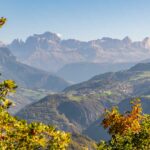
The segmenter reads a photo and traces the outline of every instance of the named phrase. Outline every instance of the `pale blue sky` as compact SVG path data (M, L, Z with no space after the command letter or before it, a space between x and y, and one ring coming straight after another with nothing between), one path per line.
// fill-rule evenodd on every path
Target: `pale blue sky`
M60 33L64 39L73 38L83 40L89 40L104 37L122 38L127 35L134 40L141 40L145 37L150 35L150 0L0 0L0 16L4 16L8 18L8 21L5 27L0 30L0 41L10 42L15 38L19 38L26 39L26 37L35 33L42 33L46 31L52 31L50 32Z

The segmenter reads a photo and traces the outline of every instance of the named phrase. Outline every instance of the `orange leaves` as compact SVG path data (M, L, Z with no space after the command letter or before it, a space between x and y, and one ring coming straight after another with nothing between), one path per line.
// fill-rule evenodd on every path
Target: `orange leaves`
M116 107L113 107L111 111L106 111L106 113L103 121L102 122L102 126L103 124L104 128L109 128L109 133L113 135L116 134L125 134L129 132L136 133L137 133L141 130L141 126L140 124L143 118L142 114L142 110L141 105L139 99L136 99L133 103L132 109L131 112L123 114L120 114L120 113Z
M108 128L109 132L112 136L110 140L108 142L104 141L101 141L98 146L98 150L150 150L150 115L142 114L142 110L140 101L139 99L135 99L132 103L132 107L131 111L123 114L120 113L117 108L114 107L111 111L106 111L104 119L102 122L102 125L106 128Z

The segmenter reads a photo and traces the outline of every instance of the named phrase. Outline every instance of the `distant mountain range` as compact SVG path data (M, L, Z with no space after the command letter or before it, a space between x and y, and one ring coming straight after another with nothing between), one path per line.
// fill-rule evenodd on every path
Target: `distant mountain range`
M60 38L56 33L46 32L42 34L37 34L30 36L24 41L17 39L14 40L11 44L7 45L11 50L18 60L32 66L49 71L57 71L66 64L75 63L87 62L94 63L109 63L107 64L114 63L135 63L145 59L149 59L150 49L150 38L146 38L142 41L132 42L130 38L126 36L123 40L109 38L105 37L101 39L93 40L86 42L73 39L64 40Z
M150 58L150 38L146 38L142 41L133 42L128 36L121 40L119 39L114 39L106 37L100 39L88 41L81 41L73 39L69 39L65 40L61 39L56 33L46 32L42 34L34 34L33 36L29 36L25 41L19 40L21 39L16 39L8 45L6 45L16 57L18 61L37 68L44 70L48 72L54 72L59 75L59 76L76 83L89 79L93 76L102 73L113 71L123 70L128 68L139 62ZM0 45L4 45L2 42ZM76 73L76 78L74 73L74 72Z
M19 111L16 115L21 118L25 119L29 121L41 121L45 123L52 124L56 125L59 128L67 131L71 131L73 133L80 133L85 134L94 139L99 141L99 139L108 138L106 133L100 125L101 118L102 112L103 114L105 108L109 108L115 105L119 105L122 110L130 105L122 100L130 99L136 97L140 97L148 101L144 101L144 112L148 112L150 96L150 63L140 63L127 70L116 72L111 72L95 76L89 80L69 87L65 89L63 93L50 95L41 100L30 105ZM123 107L122 101L126 105Z

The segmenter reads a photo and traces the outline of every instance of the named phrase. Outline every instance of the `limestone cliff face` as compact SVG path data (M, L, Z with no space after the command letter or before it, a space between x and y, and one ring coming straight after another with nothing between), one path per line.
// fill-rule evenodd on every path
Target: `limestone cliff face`
M62 67L67 64L74 63L88 62L89 63L129 63L138 62L145 59L149 59L150 49L150 39L146 38L142 41L133 42L129 37L126 37L121 40L119 39L115 39L107 37L100 39L88 41L81 41L73 39L69 39L65 40L61 39L56 33L46 32L42 34L36 34L27 38L26 41L19 40L15 40L10 44L8 46L12 51L18 60L32 66L48 71L58 71Z
M143 45L146 49L150 49L150 38L148 37L146 38L142 41Z

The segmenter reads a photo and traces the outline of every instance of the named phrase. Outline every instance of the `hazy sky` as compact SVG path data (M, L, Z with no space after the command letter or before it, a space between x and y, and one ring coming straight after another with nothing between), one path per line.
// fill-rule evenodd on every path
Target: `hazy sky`
M46 31L52 31L50 32L60 33L64 39L70 38L74 38L82 40L89 40L104 37L122 38L127 35L134 40L140 40L147 36L150 36L150 0L0 0L0 16L4 16L9 19L6 26L0 30L0 41L9 42L15 38L19 38L26 39L26 37L35 33L42 33Z

